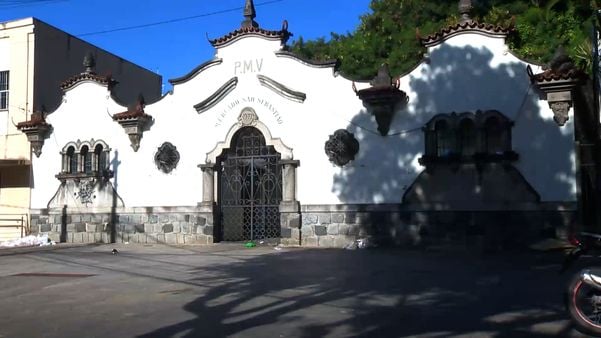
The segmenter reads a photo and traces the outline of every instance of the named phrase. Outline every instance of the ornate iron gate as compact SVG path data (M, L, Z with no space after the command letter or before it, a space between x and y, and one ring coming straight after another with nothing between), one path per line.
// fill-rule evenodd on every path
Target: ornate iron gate
M234 136L230 146L220 158L219 192L218 202L220 206L220 228L221 240L228 241L240 241L280 237L280 222L279 205L282 199L282 178L281 167L278 163L281 155L271 146L266 146L264 137L260 131L253 127L243 127Z

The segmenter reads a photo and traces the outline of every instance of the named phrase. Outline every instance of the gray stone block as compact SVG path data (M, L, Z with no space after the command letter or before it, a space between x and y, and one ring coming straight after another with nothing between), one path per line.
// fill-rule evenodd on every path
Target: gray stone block
M181 233L177 233L176 236L177 234L177 243L180 244L186 244L185 239L186 235Z
M95 236L94 237L94 243L101 243L103 242L102 237L103 234L101 233L95 233L91 235Z
M157 236L157 234L146 234L146 243L149 244L154 244L158 243Z
M162 227L162 232L166 234L168 233L172 233L174 229L173 224L164 224Z
M344 221L344 214L340 213L333 213L335 214L331 214L331 223L343 223Z
M291 228L299 228L301 225L301 218L299 214L295 214L292 216L288 216L288 219L287 226Z
M323 236L327 235L327 230L326 226L324 226L318 225L314 227L314 231L317 236Z
M315 234L314 230L312 226L304 226L301 228L301 232L303 236L314 236Z
M161 214L159 218L161 223L168 223L169 221L169 215L167 214Z
M323 237L318 237L318 246L328 248L335 247L335 245L334 236L321 236Z
M332 223L331 218L331 214L329 213L321 213L323 214L319 214L319 223L322 224L328 224Z
M118 217L118 221L120 224L124 224L129 223L130 218L129 217L128 215L119 215Z
M56 243L60 243L60 234L56 233L49 233L48 236L48 238Z
M184 216L184 222L189 223L191 218L191 215L187 214L185 215Z
M79 233L82 232L86 232L86 224L84 223L79 223L75 224L75 231Z
M198 216L195 219L195 225L203 226L206 225L207 221L206 217Z
M178 244L177 240L178 238L177 234L173 233L166 233L165 236L165 243L167 244L174 245Z
M148 222L153 224L158 223L158 219L159 219L157 215L148 215Z
M346 212L344 219L344 223L348 224L352 224L356 223L356 213L352 212L348 212L347 214Z
M48 224L42 224L40 227L40 232L48 232L52 231L52 226Z
M356 241L355 237L349 236L345 236L339 235L341 236L336 236L334 239L334 247L339 248L343 248L347 247L351 245Z
M96 214L92 214L94 215L91 215L91 221L89 222L98 223L102 223L103 221L103 215Z
M79 232L71 235L73 235L72 243L85 243L84 239L84 235L86 235L86 240L88 235L83 233Z
M175 222L177 223L173 223L173 232L176 233L181 233L181 223L179 222Z
M203 226L202 233L204 235L213 236L214 234L214 227L212 226L205 226L204 228Z
M190 245L206 245L207 243L207 236L199 235L185 235L185 244Z
M77 214L75 215L71 215L71 221L74 223L81 222L81 215ZM61 222L60 219L57 223Z
M152 224L147 223L145 224L144 225L144 232L147 233L153 233L154 231L154 225Z
M288 228L282 228L281 231L281 237L284 238L291 238L292 236L292 229Z
M338 227L338 233L341 235L349 235L350 227L352 226L345 224L339 224Z
M348 227L348 231L347 235L352 236L357 236L359 235L361 231L361 227L357 225L349 225Z
M338 235L339 233L339 225L337 224L329 224L327 228L327 234L330 235Z
M318 220L318 216L315 214L303 214L302 219L302 224L305 225L310 225L317 224Z
M40 232L40 226L38 225L31 225L29 229L32 234L36 234ZM51 229L51 226L50 227Z
M85 214L81 216L81 222L91 222L92 220L92 216L89 214Z
M302 246L311 247L317 247L318 245L318 238L316 237L303 237L301 243Z

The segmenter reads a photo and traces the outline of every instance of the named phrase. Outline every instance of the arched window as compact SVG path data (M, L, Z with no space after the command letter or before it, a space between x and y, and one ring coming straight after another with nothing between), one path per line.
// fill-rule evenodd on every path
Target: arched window
M485 135L485 140L486 152L490 154L499 154L503 153L506 149L505 144L505 132L503 127L501 123L497 117L493 116L486 119L484 127Z
M449 123L444 120L440 120L435 123L436 145L436 155L440 157L448 156L453 152L455 143L454 140L454 134L450 127Z
M106 153L104 150L103 146L101 144L97 144L94 150L95 161L96 165L95 171L100 171L105 170L107 166L107 162Z
M67 172L70 173L77 173L78 169L78 165L77 156L75 153L75 149L72 145L67 149L66 156Z
M474 122L468 118L464 118L460 123L460 131L459 135L460 141L460 150L462 156L469 156L473 155L476 151L477 139L477 133Z
M91 173L92 171L92 160L90 152L89 154L89 150L88 146L83 146L80 151L80 155L82 160L83 165L82 170L85 173Z

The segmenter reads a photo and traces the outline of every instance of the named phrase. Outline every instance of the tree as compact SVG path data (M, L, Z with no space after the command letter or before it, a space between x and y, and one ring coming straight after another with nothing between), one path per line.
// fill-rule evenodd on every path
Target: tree
M359 23L355 31L345 34L332 33L329 39L323 38L306 42L302 37L292 43L291 50L299 55L316 60L337 59L341 62L341 72L349 77L357 79L372 79L381 63L388 63L392 73L398 75L408 72L419 63L425 50L420 44L416 36L416 28L424 36L435 32L446 26L458 23L460 18L457 8L458 0L372 0L369 12L360 17ZM524 59L537 63L547 63L558 46L564 46L568 53L581 68L590 68L591 33L594 11L597 7L595 1L582 0L480 0L474 7L472 18L478 21L507 27L512 24L516 30L507 40L513 52Z

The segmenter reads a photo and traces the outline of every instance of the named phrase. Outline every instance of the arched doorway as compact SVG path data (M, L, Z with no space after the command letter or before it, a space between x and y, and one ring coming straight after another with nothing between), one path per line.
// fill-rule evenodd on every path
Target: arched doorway
M282 200L282 169L279 163L281 156L274 147L266 144L264 136L259 129L251 126L245 126L236 131L227 150L226 148L218 158L219 169L218 182L218 203L220 211L219 230L216 235L220 241L241 241L274 238L279 238L281 233L279 205Z

